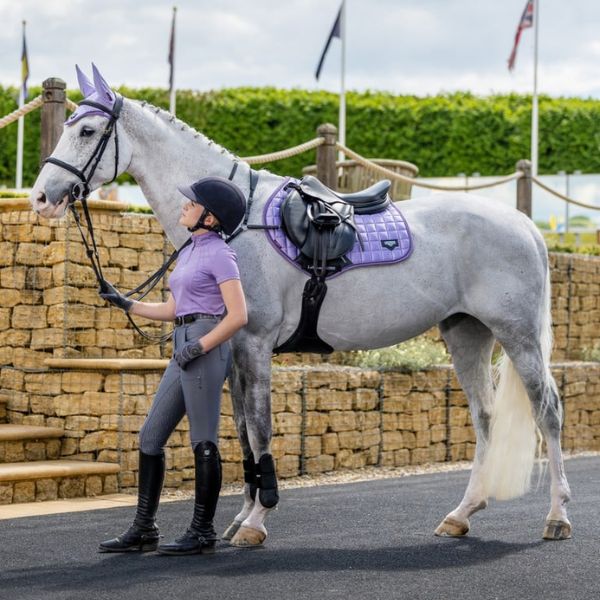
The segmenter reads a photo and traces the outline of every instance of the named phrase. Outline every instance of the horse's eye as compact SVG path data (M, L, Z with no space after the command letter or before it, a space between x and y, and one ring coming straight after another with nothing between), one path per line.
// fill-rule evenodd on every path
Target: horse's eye
M80 132L80 136L83 137L89 137L93 135L94 131L94 129L87 127L83 127Z

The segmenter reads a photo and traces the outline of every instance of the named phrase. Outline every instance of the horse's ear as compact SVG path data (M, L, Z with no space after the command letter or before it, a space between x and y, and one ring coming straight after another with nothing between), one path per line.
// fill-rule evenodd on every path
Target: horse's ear
M95 90L94 86L89 80L86 75L82 72L78 65L76 65L76 72L80 90L86 98L92 94Z
M109 101L114 101L114 95L110 87L104 79L95 65L92 62L92 68L94 83L95 90L101 98L105 98Z

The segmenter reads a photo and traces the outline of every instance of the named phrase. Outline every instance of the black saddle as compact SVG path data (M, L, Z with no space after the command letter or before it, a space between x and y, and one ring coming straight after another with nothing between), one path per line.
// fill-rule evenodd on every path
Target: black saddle
M349 194L336 194L314 177L306 176L299 182L289 182L286 187L290 192L282 203L280 215L282 229L299 250L297 261L311 276L303 291L300 321L296 330L287 341L274 349L274 353L293 352L309 352L330 353L334 349L319 337L317 330L320 309L327 292L326 277L337 272L350 262L345 255L353 248L357 235L354 214L370 214L383 211L390 204L389 191L391 184L390 180L383 180L360 192ZM358 237L362 249L362 240Z
M336 194L314 177L306 176L299 183L291 182L287 186L291 191L281 205L281 224L286 234L300 251L298 262L309 273L324 277L338 271L349 262L345 255L353 248L357 234L354 218L354 214L370 214L383 211L391 203L388 193L391 183L387 180L381 181L365 190L350 194Z

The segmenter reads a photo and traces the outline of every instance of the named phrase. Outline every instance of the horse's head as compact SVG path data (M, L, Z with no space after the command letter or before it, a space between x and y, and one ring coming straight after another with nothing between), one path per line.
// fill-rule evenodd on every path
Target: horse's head
M93 83L76 67L79 85L85 99L66 122L62 134L54 151L41 170L33 187L30 200L34 211L47 218L63 217L69 203L110 181L126 170L132 158L132 144L121 126L117 130L122 100L108 85L96 67L92 64L93 72Z

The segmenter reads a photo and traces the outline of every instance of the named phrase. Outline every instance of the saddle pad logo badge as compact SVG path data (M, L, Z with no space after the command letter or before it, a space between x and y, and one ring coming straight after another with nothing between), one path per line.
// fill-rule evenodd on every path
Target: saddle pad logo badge
M391 251L395 249L399 246L399 242L398 239L391 239L387 240L381 240L381 246Z

